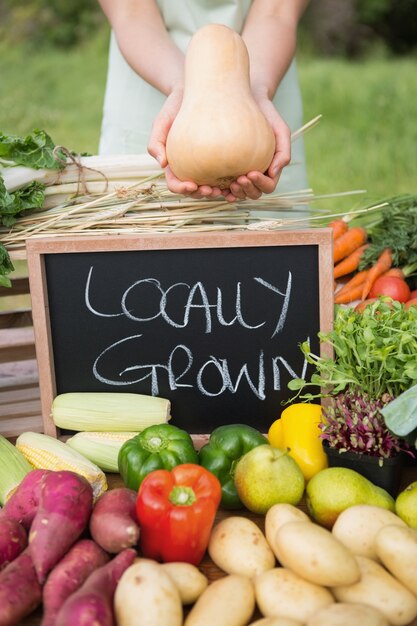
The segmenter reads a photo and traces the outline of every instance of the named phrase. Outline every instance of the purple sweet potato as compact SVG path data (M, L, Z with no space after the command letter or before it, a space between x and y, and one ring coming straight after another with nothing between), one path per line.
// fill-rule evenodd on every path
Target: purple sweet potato
M93 504L93 492L90 483L82 476L70 471L52 471L42 480L40 497L38 509L30 529L29 538L29 544L39 583L43 584L48 574L67 552L87 527Z
M2 510L2 516L6 516L9 519L17 521L22 524L24 528L28 531L37 511L39 500L42 480L49 472L49 470L41 469L34 469L25 476L12 495L6 502Z
M49 575L43 589L43 618L40 626L54 626L56 618L60 609L69 596L79 589L87 579L92 572L101 567L109 561L109 557L103 549L90 539L81 539L74 544L63 558L58 562Z
M133 562L137 555L135 550L128 548L117 555L109 562L91 574L83 585L67 599L59 612L54 626L115 626L115 620L113 608L113 600L116 587L123 573Z
M137 494L135 491L128 488L121 487L108 491L101 495L95 504L91 515L89 527L92 538L105 550L112 554L116 554L127 548L136 546L139 538L139 527L136 512L136 502Z
M12 626L18 623L33 611L41 604L42 596L42 588L38 581L30 551L30 548L26 548L19 556L0 572L0 626Z
M8 519L5 517L0 517L0 571L16 558L27 546L28 540L26 531L18 521Z

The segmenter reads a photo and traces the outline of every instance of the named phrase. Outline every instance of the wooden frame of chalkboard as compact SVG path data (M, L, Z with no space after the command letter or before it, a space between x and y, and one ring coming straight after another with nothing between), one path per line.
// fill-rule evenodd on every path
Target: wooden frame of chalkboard
M318 341L318 331L329 332L333 321L333 244L331 228L300 230L267 231L249 230L191 233L96 235L33 238L27 241L27 254L44 432L53 436L61 436L51 417L51 403L57 394L72 391L125 391L170 397L172 411L171 423L186 429L194 435L208 433L221 423L249 423L263 432L281 412L284 401L293 395L286 386L290 378L305 376L309 369L300 348L301 341L310 340L313 349L329 354L329 348Z

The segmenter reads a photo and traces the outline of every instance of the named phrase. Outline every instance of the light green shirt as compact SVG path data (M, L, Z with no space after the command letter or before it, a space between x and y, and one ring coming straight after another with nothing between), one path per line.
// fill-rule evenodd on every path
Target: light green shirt
M112 34L110 44L108 73L104 104L102 127L99 150L100 154L138 154L147 152L147 146L153 121L163 104L165 96L138 76L125 61ZM208 23L222 23L241 33L252 0L158 0L158 5L168 31L179 48L185 52L191 37L197 29ZM293 132L303 125L302 103L295 60L293 60L273 99L275 106ZM276 193L305 189L308 187L305 164L303 138L293 141L291 165L284 169Z

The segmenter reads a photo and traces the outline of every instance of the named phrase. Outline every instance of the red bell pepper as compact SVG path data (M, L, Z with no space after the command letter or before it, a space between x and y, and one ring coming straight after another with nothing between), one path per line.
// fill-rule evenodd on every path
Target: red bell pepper
M221 498L221 485L216 476L198 464L181 464L170 470L154 470L147 475L140 485L136 505L137 515L140 526L140 548L144 557L165 562L181 561L196 565L200 563L206 551L215 517Z

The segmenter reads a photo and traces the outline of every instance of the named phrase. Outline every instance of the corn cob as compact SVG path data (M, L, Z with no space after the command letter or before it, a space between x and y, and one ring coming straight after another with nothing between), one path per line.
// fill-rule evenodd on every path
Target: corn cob
M110 432L130 431L139 432L149 426L167 422L170 418L170 401L163 398L131 393L101 392L73 392L60 394L53 401L51 411L54 424L61 428L78 431L101 431Z
M132 438L138 434L137 432L78 432L66 441L67 445L82 454L105 472L118 473L118 457L119 451L124 442Z
M7 439L0 434L0 505L3 505L24 478L33 468L33 467L16 447Z
M16 441L16 448L35 468L46 469L53 471L72 471L86 478L92 487L94 498L96 498L107 489L107 482L106 477L103 471L80 453L73 449L65 443L48 435L32 432L27 432L20 434Z

